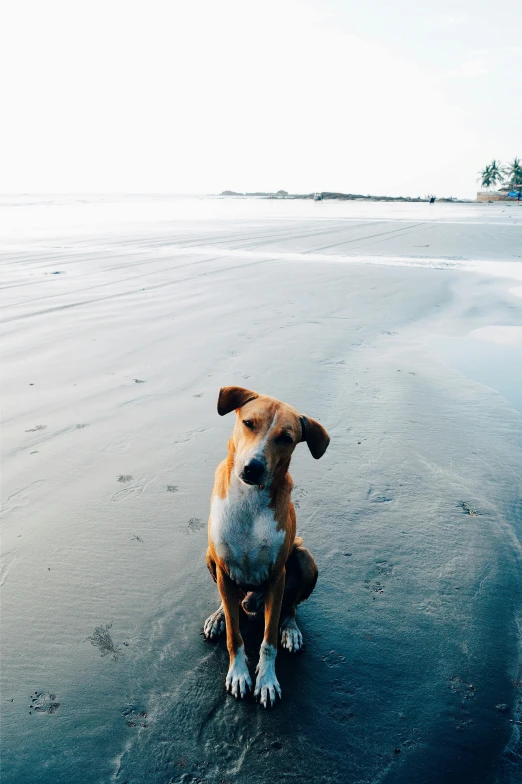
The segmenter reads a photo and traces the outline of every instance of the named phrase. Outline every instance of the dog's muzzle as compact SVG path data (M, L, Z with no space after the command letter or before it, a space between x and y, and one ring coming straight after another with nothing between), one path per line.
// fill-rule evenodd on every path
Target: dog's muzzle
M255 458L245 465L241 474L240 477L245 483L252 485L264 485L265 467L264 463Z

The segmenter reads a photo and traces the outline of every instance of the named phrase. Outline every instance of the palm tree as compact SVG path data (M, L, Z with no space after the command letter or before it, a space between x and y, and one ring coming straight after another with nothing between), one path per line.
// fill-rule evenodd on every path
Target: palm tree
M518 189L522 184L522 163L518 157L515 157L504 169L504 174L508 179L510 186L514 189Z
M483 188L487 189L503 182L505 174L505 172L500 162L495 159L486 166L480 173L479 171L481 184Z
M480 177L481 187L485 189L489 189L492 185L491 174L491 170L490 165L488 165L479 173Z
M491 184L494 186L498 184L501 184L504 178L504 171L500 162L501 161L497 162L494 158L490 165L490 174Z

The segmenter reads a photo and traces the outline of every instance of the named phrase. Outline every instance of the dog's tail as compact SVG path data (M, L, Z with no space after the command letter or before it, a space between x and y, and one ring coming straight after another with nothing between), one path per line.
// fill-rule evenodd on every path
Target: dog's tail
M294 543L294 547L300 547L303 543L303 539L300 537L295 537Z

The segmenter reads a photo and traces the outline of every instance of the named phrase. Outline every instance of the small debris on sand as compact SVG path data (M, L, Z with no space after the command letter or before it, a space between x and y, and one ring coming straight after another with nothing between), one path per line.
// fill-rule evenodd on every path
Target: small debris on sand
M87 640L91 642L92 645L99 648L102 657L111 654L114 660L116 660L123 655L119 646L115 646L109 631L112 627L112 623L96 627L92 636L87 637Z

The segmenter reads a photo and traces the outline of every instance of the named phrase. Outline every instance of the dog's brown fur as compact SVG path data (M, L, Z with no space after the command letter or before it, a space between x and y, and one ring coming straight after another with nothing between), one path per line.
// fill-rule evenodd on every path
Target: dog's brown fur
M220 390L217 412L222 416L235 410L237 415L234 431L228 443L228 457L217 467L212 499L226 499L233 476L236 482L240 481L243 468L251 455L261 448L265 466L263 483L254 492L266 490L269 495L268 507L271 511L282 543L272 561L257 565L269 574L262 586L239 585L232 577L227 559L218 553L211 533L212 512L209 521L209 545L207 553L207 564L221 594L231 666L243 644L239 628L239 608L241 603L247 613L264 598L265 632L263 645L276 649L280 619L291 629L296 648L300 647L302 639L295 622L296 605L309 596L315 586L318 572L313 558L296 535L296 514L291 498L293 483L288 471L292 454L297 444L305 441L316 460L323 455L329 443L329 436L318 422L300 415L296 409L273 398L239 387L225 387ZM212 618L221 630L222 620L218 610L205 623L205 636L215 636L215 625L207 628ZM275 699L275 692L269 688L270 694L260 693L261 700L265 706ZM276 692L281 693L274 674ZM235 696L245 696L241 685L241 692Z

